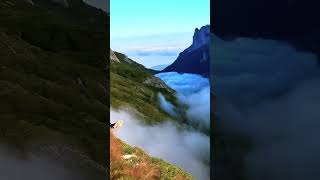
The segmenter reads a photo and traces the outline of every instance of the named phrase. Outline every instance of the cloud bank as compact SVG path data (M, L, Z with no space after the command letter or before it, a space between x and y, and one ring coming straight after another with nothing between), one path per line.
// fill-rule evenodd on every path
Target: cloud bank
M245 165L243 173L246 179L253 180L268 179L281 180L320 179L320 174L315 165L320 163L320 144L317 138L320 136L319 125L320 112L318 108L320 104L320 82L319 69L316 58L313 54L300 52L285 43L271 40L239 38L233 41L224 41L214 36L212 51L213 61L212 65L215 97L215 111L220 119L219 124L225 134L231 134L235 137L248 137L253 140L254 146L243 158Z
M56 158L52 157L46 153L40 153L37 151L33 151L31 150L27 153L23 153L15 149L9 148L3 145L0 145L0 173L1 179L6 180L22 180L20 179L41 180L45 179L48 180L83 180L95 178L103 178L97 175L91 176L87 175L83 172L87 172L87 166L80 166L81 162L71 157L66 157L66 159Z
M118 111L111 109L110 114L111 123L120 119L124 120L124 126L120 129L116 131L116 135L121 139L131 145L136 146L141 148L149 154L156 157L160 157L168 161L181 167L200 180L210 179L209 163L210 159L210 138L198 132L185 130L178 130L176 125L169 122L155 126L145 126L139 123L140 121L134 116L132 112L122 110Z
M174 105L167 101L166 100L164 96L160 93L158 93L158 95L160 106L163 110L172 116L177 117L178 114L176 113Z
M210 127L210 84L208 79L196 74L186 74L188 73L181 74L174 72L169 72L167 73L160 73L156 75L172 88L177 91L177 97L181 103L188 105L188 108L186 113L188 120L192 121L192 122L196 123L202 127Z
M233 41L224 41L213 35L213 45L211 50L211 54L213 61L211 64L212 74L211 80L213 80L216 86L212 91L216 94L231 97L238 100L240 99L247 100L247 95L251 100L253 96L260 98L264 96L269 96L278 93L287 91L298 83L297 82L305 80L319 73L317 71L317 63L316 58L313 54L300 52L286 43L277 41L261 39L257 39L239 38Z
M111 48L115 51L122 52L124 53L137 62L149 68L155 66L163 64L172 64L173 62L184 49L192 43L192 32L188 33L180 32L182 33L170 33L149 35L137 36L138 35L133 36L123 37L124 36L119 37L111 36Z
M164 69L168 66L170 65L168 64L162 64L158 65L150 67L150 68L155 70L160 71Z

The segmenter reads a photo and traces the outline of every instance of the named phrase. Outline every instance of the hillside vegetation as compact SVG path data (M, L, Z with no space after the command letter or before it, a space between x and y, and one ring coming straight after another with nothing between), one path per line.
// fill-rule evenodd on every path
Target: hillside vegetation
M161 93L167 100L177 107L181 106L175 96L175 91L168 86L162 81L154 76L155 71L150 70L132 60L125 55L114 51L114 55L110 56L110 90L111 106L115 108L133 108L138 112L134 115L140 115L139 119L143 120L146 125L154 125L168 120L183 123L178 117L173 117L161 109L159 105L158 93ZM111 132L110 137L110 171L111 179L193 179L193 177L180 168L174 165L168 163L162 159L149 156L144 151L139 148L130 146L116 137ZM135 157L129 160L125 160L121 157L124 155L134 155ZM155 83L146 83L145 79L153 79L149 82L157 82Z
M46 0L34 0L32 5L20 0L0 1L0 121L0 143L7 143L22 149L35 144L36 140L43 141L47 139L54 139L68 143L81 150L93 160L101 164L105 163L107 159L106 155L107 147L105 138L107 130L105 126L109 103L107 84L108 75L107 44L109 40L107 27L109 22L109 16L102 11L91 7L77 0L69 1L70 5L68 9Z
M193 177L179 168L166 162L159 158L151 157L144 152L140 148L132 147L122 141L113 135L112 131L110 134L110 179L161 179L165 180L169 179L186 180L192 180ZM134 155L134 157L127 159L122 158L123 155Z
M171 116L160 108L159 104L158 93L161 93L165 97L167 101L171 102L174 106L179 106L177 100L175 96L175 92L170 88L160 88L143 82L147 79L151 77L156 78L152 75L155 71L150 70L139 64L135 62L123 54L115 52L116 55L120 62L111 61L110 66L110 90L111 106L117 108L129 106L135 109L144 116L145 124L153 124L160 123L169 119L176 119ZM165 85L166 84L159 79L159 81Z

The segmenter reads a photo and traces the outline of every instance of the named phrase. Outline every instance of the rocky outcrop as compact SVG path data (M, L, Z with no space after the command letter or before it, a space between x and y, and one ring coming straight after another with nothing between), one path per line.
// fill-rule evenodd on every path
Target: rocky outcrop
M175 91L171 88L164 82L159 78L154 76L149 76L149 77L145 79L143 83L157 88L165 89L170 92L174 92Z
M113 51L110 49L110 60L116 62L120 63L120 61Z
M168 72L189 73L198 74L202 75L207 76L209 75L210 67L209 47L210 45L210 27L211 26L207 25L200 28L201 29L196 28L194 33L192 45L182 52L174 62L174 63L164 69L162 72Z
M190 52L200 48L204 45L209 45L210 41L210 26L208 25L201 27L200 30L197 28L195 30L193 38L193 42L192 45L186 50Z

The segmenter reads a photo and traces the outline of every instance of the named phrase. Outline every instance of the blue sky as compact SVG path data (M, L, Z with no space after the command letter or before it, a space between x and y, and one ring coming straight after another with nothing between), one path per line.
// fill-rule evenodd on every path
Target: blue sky
M143 64L148 67L151 67L155 65L168 64L174 61L179 52L191 45L194 29L210 23L210 0L111 0L110 13L111 23L110 27L111 39L111 48L116 51L121 51L136 61Z

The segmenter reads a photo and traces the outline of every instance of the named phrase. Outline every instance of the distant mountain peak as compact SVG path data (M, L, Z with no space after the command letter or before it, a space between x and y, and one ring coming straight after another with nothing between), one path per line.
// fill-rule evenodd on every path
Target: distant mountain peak
M193 41L192 45L188 48L188 51L192 51L199 48L204 45L207 44L209 44L210 40L210 25L204 25L206 26L202 26L200 29L196 28L193 37Z
M209 61L210 57L209 57L210 35L210 25L205 25L200 28L196 28L193 37L193 41L192 45L179 54L178 58L169 66L165 68L162 72L172 72L187 73L200 74L206 76L210 75L209 74L210 68Z

